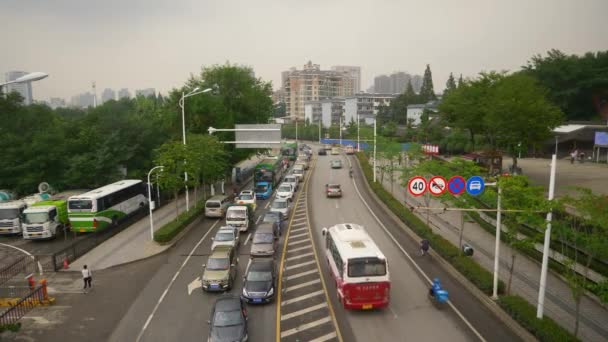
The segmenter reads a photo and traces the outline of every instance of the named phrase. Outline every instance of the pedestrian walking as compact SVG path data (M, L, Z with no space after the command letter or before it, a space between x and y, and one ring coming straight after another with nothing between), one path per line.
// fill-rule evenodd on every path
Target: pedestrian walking
M88 269L87 265L84 265L82 270L82 274L84 285L83 289L84 293L87 293L87 286L90 290L91 288L92 277L92 273L90 269Z
M430 246L430 242L426 239L422 239L420 245L421 256L425 255L428 251Z
M571 164L574 164L574 162L577 158L578 152L576 149L574 150L570 153L570 158Z

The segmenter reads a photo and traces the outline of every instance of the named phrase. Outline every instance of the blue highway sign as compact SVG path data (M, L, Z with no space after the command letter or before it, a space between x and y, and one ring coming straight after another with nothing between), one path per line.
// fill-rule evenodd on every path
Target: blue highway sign
M466 191L471 195L478 195L482 193L485 187L485 183L482 177L478 176L473 176L468 179L466 185Z

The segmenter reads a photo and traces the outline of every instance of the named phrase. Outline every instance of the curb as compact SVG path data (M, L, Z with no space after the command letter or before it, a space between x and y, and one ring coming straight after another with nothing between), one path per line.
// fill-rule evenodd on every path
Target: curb
M498 318L503 323L524 341L538 341L535 337L512 318L496 303L487 296L459 272L450 264L432 250L429 252L435 260L438 260L443 269L457 280L476 298ZM380 200L370 186L362 171L359 159L354 157L356 161L360 175L362 175L362 183L364 183L366 188L371 195L371 197L394 221L398 223L399 227L404 231L414 240L419 243L422 240L417 235Z

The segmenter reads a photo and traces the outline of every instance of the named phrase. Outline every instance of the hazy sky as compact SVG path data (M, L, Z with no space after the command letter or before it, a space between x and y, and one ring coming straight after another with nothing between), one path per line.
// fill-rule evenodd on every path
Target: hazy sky
M51 77L33 84L35 98L41 100L56 96L68 99L73 95L90 90L91 81L97 81L98 96L104 88L142 88L153 87L162 92L181 85L191 73L198 73L202 65L221 64L227 61L252 66L258 77L273 82L275 89L279 87L280 72L294 66L301 68L309 59L327 69L332 65L357 65L362 67L362 88L367 89L375 75L399 71L422 74L427 63L431 65L436 91L442 91L449 73L473 76L483 70L516 70L533 55L555 48L570 54L608 49L608 0L377 0L373 1L337 0L216 0L116 0L94 1L70 0L0 0L0 74L12 70L41 71L49 73Z

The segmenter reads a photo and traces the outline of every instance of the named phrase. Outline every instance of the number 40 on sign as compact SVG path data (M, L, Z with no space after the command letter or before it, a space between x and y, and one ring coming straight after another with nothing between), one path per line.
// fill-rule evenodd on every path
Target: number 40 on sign
M425 193L427 189L428 185L426 179L420 176L416 176L412 178L411 178L408 183L408 191L414 196L419 196Z

